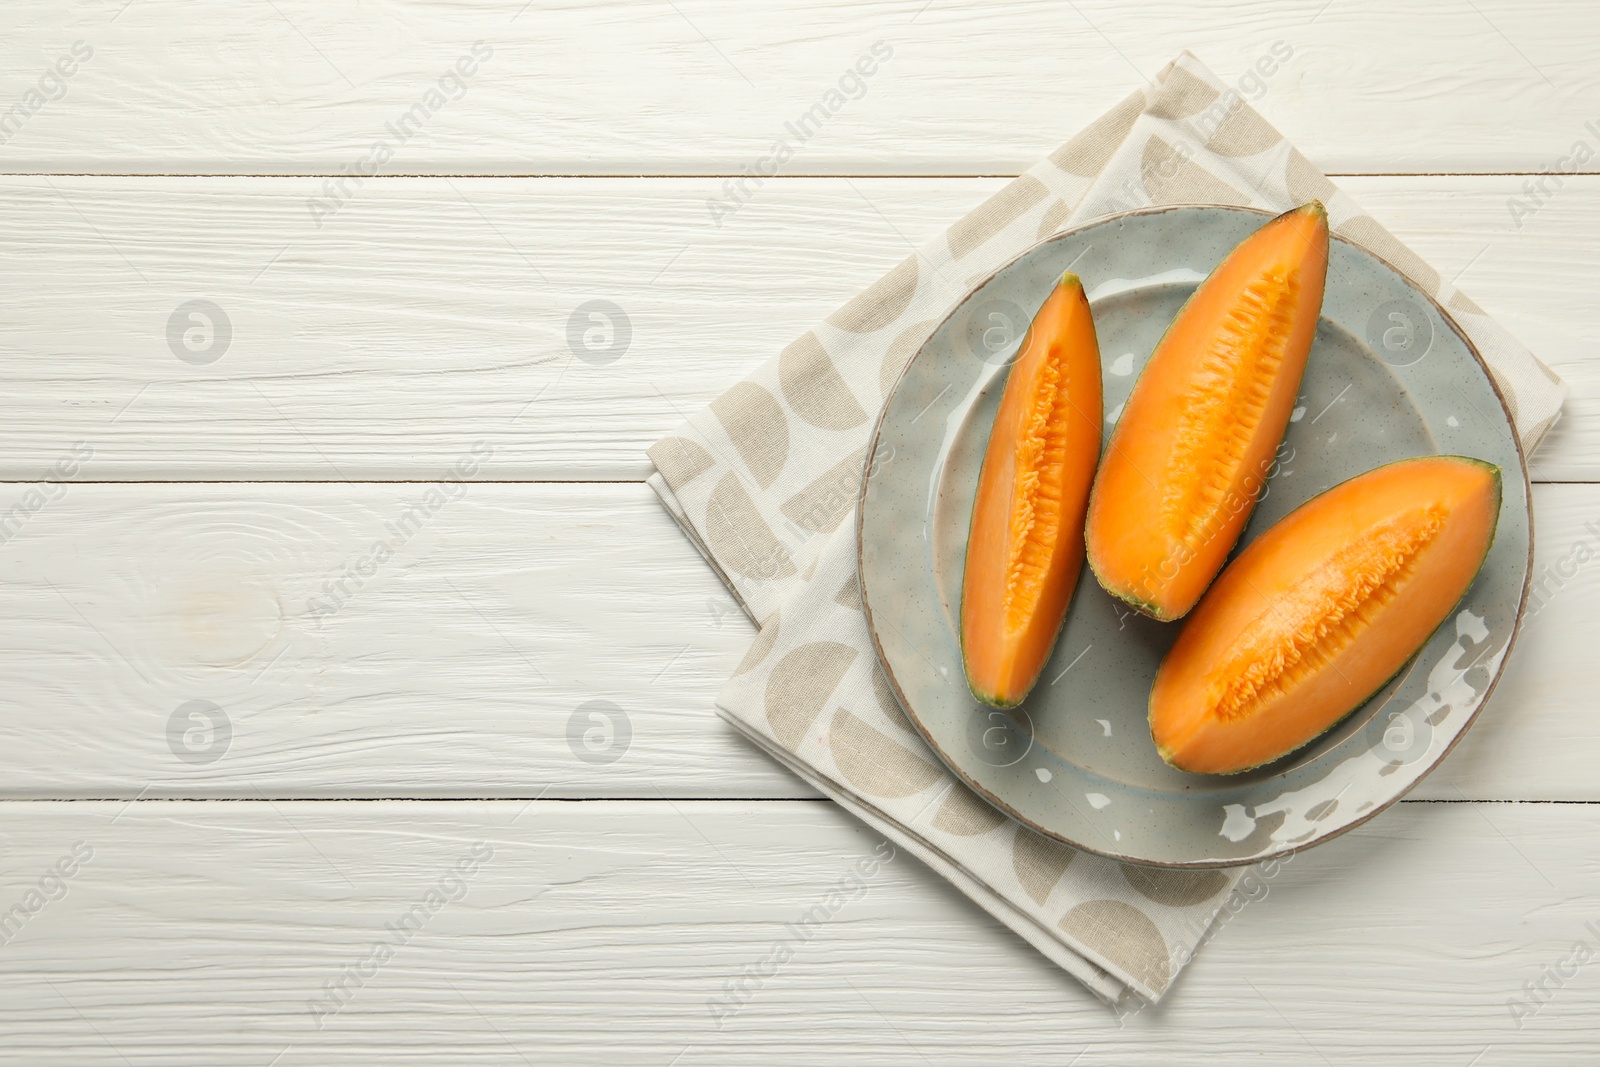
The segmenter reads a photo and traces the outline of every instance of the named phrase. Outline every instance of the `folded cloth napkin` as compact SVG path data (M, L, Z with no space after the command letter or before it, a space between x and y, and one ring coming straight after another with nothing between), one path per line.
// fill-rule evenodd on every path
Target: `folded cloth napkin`
M973 285L1040 239L1107 214L1150 205L1203 202L1285 210L1317 197L1327 206L1336 232L1376 252L1448 307L1492 369L1528 452L1558 417L1565 391L1561 381L1448 282L1361 210L1241 98L1186 52L1140 89L934 239L650 449L653 489L761 629L751 648L717 699L720 714L779 761L937 872L1104 999L1116 1003L1130 992L1155 1001L1202 942L1241 871L1176 872L1128 866L1064 846L1002 816L952 777L916 735L878 670L859 600L853 515L874 415L902 369L946 312Z

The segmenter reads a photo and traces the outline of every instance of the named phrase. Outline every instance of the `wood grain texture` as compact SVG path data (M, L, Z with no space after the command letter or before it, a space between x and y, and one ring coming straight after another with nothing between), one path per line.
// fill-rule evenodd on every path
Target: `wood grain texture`
M102 796L404 796L806 795L787 774L745 744L712 713L712 696L746 649L754 630L644 485L509 486L449 482L430 514L427 485L80 485L35 514L5 548L0 598L11 612L8 695L1 697L9 795ZM223 736L187 707L192 700L219 706L231 733Z
M8 398L8 426L0 441L0 479L37 479L79 440L95 450L85 476L97 479L408 479L436 477L477 440L493 445L493 478L640 479L648 472L645 448L997 188L999 179L801 179L773 182L736 215L713 226L703 204L716 187L711 179L394 179L371 183L318 229L305 208L318 183L308 178L18 178L0 179L0 233L6 234L8 299L0 318L0 389ZM1587 339L1600 333L1600 307L1587 295L1600 287L1600 177L1573 179L1518 231L1505 205L1522 177L1345 178L1346 187L1438 269L1461 285L1568 378L1574 392L1565 416L1535 460L1535 477L1558 480L1600 479L1600 377ZM629 345L613 363L577 358L568 333L580 306L610 300L626 315ZM231 322L231 338L212 363L187 363L184 330L198 347L221 344L178 308L195 299L214 301ZM578 336L597 322L578 314Z
M0 610L10 633L0 711L7 797L800 797L814 795L713 715L714 696L748 645L753 630L647 489L639 485L468 484L430 515L407 521L428 485L70 485L0 548ZM1443 767L1418 788L1421 798L1600 800L1591 758L1600 742L1592 701L1600 670L1589 650L1600 581L1600 485L1549 485L1536 489L1540 589L1534 615L1490 706ZM223 740L206 713L195 719L191 700L217 706L232 732Z
M1555 163L1600 113L1600 77L1583 45L1593 37L1586 6L1561 0L1433 0L1399 5L1373 0L1122 4L1107 0L1054 4L893 0L864 7L844 0L743 4L733 0L580 3L466 0L451 5L385 2L350 8L293 0L243 6L219 0L148 0L63 4L47 0L12 0L0 42L7 97L18 99L78 39L94 48L93 58L0 149L0 167L12 172L329 173L368 157L380 137L396 143L388 173L733 174L771 152L773 142L880 40L894 53L839 109L788 165L789 174L1017 174L1188 48L1244 93L1319 165L1341 171L1530 171ZM404 143L386 132L481 39L493 53ZM1259 82L1242 80L1278 41L1293 58Z
M883 864L805 941L788 929L878 846L878 838L828 803L589 802L0 804L7 865L0 901L9 909L76 845L93 852L0 950L0 1024L10 1057L29 1064L117 1065L576 1064L925 1063L1232 1064L1257 1051L1273 1064L1592 1064L1599 998L1589 964L1569 972L1519 1028L1506 1003L1571 955L1575 943L1600 943L1600 807L1407 803L1380 822L1293 859L1240 906L1160 1006L1121 1019L904 853ZM719 1028L709 1005L741 978L747 994ZM442 894L437 909L412 911L432 889ZM410 912L415 933L400 942L393 931ZM473 869L441 884L465 859ZM793 956L772 965L780 942Z
M1279 41L1294 57L1264 80L1257 106L1325 170L1409 175L1341 178L1344 187L1563 373L1575 395L1533 468L1545 481L1598 481L1600 177L1567 178L1531 217L1511 217L1526 174L1434 175L1557 169L1577 141L1600 146L1600 75L1588 50L1593 13L1566 0L1326 0L958 5L945 0L598 3L93 0L9 0L0 16L0 387L0 610L6 619L0 746L0 1048L16 1063L148 1065L1033 1062L1096 1064L1586 1064L1594 1062L1595 983L1582 969L1518 1025L1508 1006L1585 944L1600 950L1600 804L1409 804L1292 862L1201 954L1162 1006L1122 1020L910 858L897 858L720 1027L710 1010L877 841L741 741L710 710L752 629L641 484L512 484L529 479L639 480L646 446L984 198L1188 47L1233 85ZM1494 702L1419 797L1597 801L1593 606L1600 594L1600 487L1549 484L1536 490L1542 596ZM750 203L715 226L706 206L879 40L894 54ZM629 344L616 362L578 359L569 337L576 309L602 299L627 314ZM372 949L466 858L489 854L450 901L376 969ZM193 300L221 306L232 332L209 363L182 344ZM372 159L380 139L395 149L364 185L324 186ZM440 79L482 40L489 50L457 93ZM93 51L62 84L48 72L79 43ZM79 844L91 851L65 883L45 875ZM427 111L403 142L389 127ZM331 1013L329 983L354 991Z

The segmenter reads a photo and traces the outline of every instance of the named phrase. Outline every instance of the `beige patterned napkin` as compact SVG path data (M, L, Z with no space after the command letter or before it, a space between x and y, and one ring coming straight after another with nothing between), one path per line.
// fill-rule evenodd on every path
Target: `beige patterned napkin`
M758 637L717 700L721 714L781 762L929 866L1109 1002L1130 991L1155 1000L1202 942L1241 872L1169 872L1127 866L1057 844L999 814L951 777L914 732L878 671L858 598L853 513L873 417L903 367L945 313L976 282L1051 233L1115 212L1156 204L1208 202L1284 210L1316 197L1327 205L1335 231L1375 251L1448 306L1488 361L1529 451L1558 417L1565 390L1558 379L1468 299L1355 205L1240 97L1187 52L1162 71L1154 85L1131 96L910 257L649 450L657 471L650 481L665 504L761 628Z

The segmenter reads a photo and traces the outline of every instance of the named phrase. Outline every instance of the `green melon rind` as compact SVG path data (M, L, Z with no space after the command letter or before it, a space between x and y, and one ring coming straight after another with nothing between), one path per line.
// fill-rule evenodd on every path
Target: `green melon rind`
M1163 622L1172 622L1182 616L1166 616L1156 604L1139 598L1131 592L1116 588L1104 577L1096 567L1093 558L1089 555L1086 542L1086 559L1089 570L1103 590L1115 598L1132 607L1142 615Z
M1347 482L1387 467L1421 458L1454 460L1469 463L1488 469L1494 478L1494 518L1489 537L1476 569L1461 595L1434 630L1429 632L1399 667L1324 729L1293 748L1253 765L1226 772L1210 772L1190 771L1171 758L1170 750L1154 742L1153 705L1154 684L1147 698L1147 720L1156 749L1164 762L1180 771L1217 777L1227 777L1252 771L1292 755L1323 736L1345 721L1397 677L1405 672L1438 631L1455 613L1475 583L1495 542L1503 499L1503 472L1500 466L1474 457L1448 454L1428 457L1413 457L1382 464L1336 485L1301 504L1287 515L1280 522Z

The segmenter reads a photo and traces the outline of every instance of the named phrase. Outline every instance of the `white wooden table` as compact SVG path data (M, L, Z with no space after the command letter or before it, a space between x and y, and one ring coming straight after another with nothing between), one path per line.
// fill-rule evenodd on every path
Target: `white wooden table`
M22 1064L1006 1063L1543 1064L1599 1061L1600 855L1600 657L1595 650L1600 538L1600 158L1571 163L1576 142L1600 154L1600 16L1581 0L1281 0L1268 3L666 0L662 2L7 0L0 14L0 396L0 666L0 1058ZM889 864L854 902L719 1025L709 1008L877 839L731 734L710 706L753 631L644 487L646 445L1188 47L1234 83L1279 40L1294 52L1256 104L1342 186L1553 365L1573 387L1565 418L1533 460L1543 600L1491 705L1462 746L1411 798L1365 828L1301 856L1219 932L1159 1007L1122 1020L908 858ZM878 40L894 55L784 170L716 221L711 201ZM573 310L595 299L623 308L630 329L615 362L575 358L567 336Z

